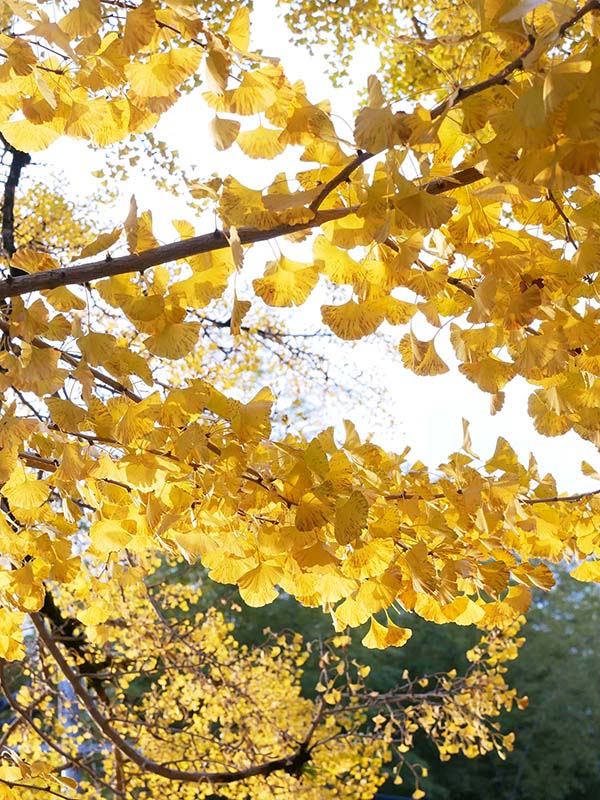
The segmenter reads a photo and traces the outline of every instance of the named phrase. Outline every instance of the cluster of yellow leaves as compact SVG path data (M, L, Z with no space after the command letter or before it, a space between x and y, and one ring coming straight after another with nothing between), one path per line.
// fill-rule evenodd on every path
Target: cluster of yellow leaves
M172 106L202 65L208 80L221 92L237 59L246 53L249 41L249 13L247 7L241 7L225 31L214 33L206 26L201 10L192 4L155 0L144 0L138 5L124 5L122 14L114 13L114 4L95 0L80 0L76 5L63 3L63 14L51 19L41 4L29 2L10 2L11 25L16 33L2 33L0 43L5 59L0 71L2 94L0 105L0 132L14 146L26 152L42 150L62 135L85 138L102 147L119 141L130 134L138 134L154 126L162 113Z
M1 383L7 389L44 394L49 423L15 416L13 407L4 407L0 422L2 495L10 504L11 518L2 519L2 550L10 565L2 574L1 589L4 602L20 612L40 609L47 578L68 585L82 580L87 599L84 623L95 625L110 611L89 580L89 557L117 566L124 552L141 554L158 548L183 555L190 560L200 557L215 581L237 584L246 603L260 606L276 598L279 587L305 604L329 608L339 628L359 625L395 603L432 621L493 626L507 624L528 608L531 586L552 586L550 571L536 560L557 561L568 555L600 554L595 528L596 498L583 505L551 502L556 489L551 479L538 476L533 460L526 469L502 439L482 472L467 453L457 453L439 468L444 477L434 480L420 463L408 468L405 456L389 454L373 444L362 443L350 422L342 445L328 429L308 443L269 439L272 395L263 389L248 404L231 399L198 378L181 387L139 398L123 394L105 399L89 390L95 364L125 359L125 351L110 334L89 333L79 338L80 355L68 369L56 369L59 351L24 341L20 355L3 353ZM384 635L376 622L365 642L372 646L401 645L409 634L391 627ZM80 386L79 402L51 396L66 380ZM81 530L81 518L88 519L88 535ZM1 655L8 658L16 655L8 646ZM85 560L79 555L86 540L88 549Z
M224 228L208 251L184 256L177 265L117 276L100 264L90 290L97 306L89 315L82 295L63 286L12 299L3 312L0 360L0 491L4 513L0 520L0 658L24 659L23 619L41 608L50 582L71 601L88 640L136 663L141 674L157 649L157 634L144 638L142 605L123 612L128 636L114 614L121 592L139 590L148 553L201 560L214 581L236 585L247 605L264 606L282 591L331 613L338 631L369 622L366 647L403 646L412 632L392 621L393 611L410 611L436 623L475 624L490 632L471 656L476 668L458 697L447 683L447 703L423 705L409 718L375 720L388 739L403 725L407 750L417 729L446 732L438 743L443 756L509 749L511 740L488 732L484 720L515 699L502 680L501 660L517 654L516 623L529 606L532 587L552 588L552 574L544 562L577 559L576 579L600 580L599 495L559 498L553 478L539 474L534 459L524 466L504 438L482 466L465 443L431 474L426 466L361 440L349 422L343 442L329 428L308 441L271 433L272 393L263 388L247 401L230 397L196 374L165 384L164 362L189 358L202 334L197 312L222 296L243 268L243 243L321 227L306 263L281 254L253 282L254 293L269 307L301 306L320 282L333 288L334 301L322 304L322 323L343 340L373 335L382 325L401 326L398 360L420 376L448 371L433 342L446 324L463 376L491 395L492 411L501 408L505 384L518 375L535 387L528 406L538 431L555 436L572 429L600 447L597 263L600 256L600 202L594 177L600 166L600 58L597 4L496 2L461 5L450 31L446 12L435 14L424 47L456 74L456 89L437 106L398 107L385 71L368 79L366 104L356 115L353 153L338 133L327 101L312 103L302 82L291 83L278 63L249 51L249 13L242 6L227 26L208 25L195 3L147 0L133 6L90 0L57 4L56 20L39 4L10 0L6 31L0 35L0 132L13 148L40 151L65 134L105 146L150 129L178 98L204 78L204 98L216 114L210 128L218 150L237 144L249 158L274 158L295 147L303 167L296 175L280 174L266 190L251 189L232 176L189 183L191 196L212 201ZM203 678L195 688L178 659L181 647L166 635L158 648L174 666L142 700L144 718L177 729L181 707L199 708L198 686L208 707L191 722L203 749L182 755L184 734L169 736L167 747L127 715L127 678L121 682L122 734L136 739L151 757L194 764L228 755L230 767L249 761L235 726L241 707L252 722L252 756L280 751L291 734L300 741L311 711L298 692L298 645L286 651L284 662L256 661L228 636L224 620L216 616L184 626L182 638L204 658L213 653L235 688L227 697L215 691L198 661L189 663ZM125 222L84 245L79 256L89 259L125 241L132 257L158 246L150 217L133 199ZM340 775L368 776L360 792L372 792L383 757L375 742L359 757L332 748L317 767L340 787ZM29 274L60 269L61 260L33 241L19 247L10 265ZM34 751L27 767L3 764L0 782L8 793L19 768L22 778L50 777ZM165 792L164 783L134 773L142 798ZM250 305L235 292L231 328L237 336ZM322 690L325 705L337 706L342 690L326 681ZM174 224L182 241L197 234L188 220ZM276 697L282 705L264 728L264 710ZM412 320L426 321L436 336L416 335ZM421 64L412 81L422 87L432 74ZM382 20L394 15L385 3Z
M142 584L141 562L129 570L114 566L110 580L94 580L94 592L105 601L109 613L88 628L83 651L69 656L81 667L81 657L105 664L101 679L111 692L110 725L149 761L175 763L188 770L219 771L224 759L229 772L292 754L294 743L301 742L313 726L309 767L298 776L278 772L268 777L250 777L235 786L218 786L221 797L258 799L299 791L310 800L332 797L368 799L384 779L381 766L389 760L392 744L405 754L419 729L430 735L443 756L509 749L511 742L501 735L494 718L513 704L517 693L505 686L502 663L515 657L522 640L518 638L518 624L488 635L468 654L473 665L463 678L452 672L414 680L403 674L403 684L374 703L374 729L368 734L363 727L369 716L368 703L374 696L368 685L369 668L348 660L344 650L351 637L339 635L321 647L318 656L320 675L316 699L308 700L301 693L300 679L311 650L298 635L271 636L260 649L238 644L231 624L220 611L198 612L199 584L165 583L160 571L151 576L152 590ZM51 691L64 676L40 654L31 654L25 668L25 680L13 699L20 708L35 708L39 737L26 725L9 726L5 741L5 754L12 762L0 770L5 798L31 798L43 782L56 781L67 788L76 782L59 771L66 751L76 769L78 796L96 798L101 780L110 781L115 767L115 752L86 722L78 699ZM148 799L170 789L166 780L125 761L121 764L122 778L131 796ZM62 613L84 618L87 592L83 577L61 596ZM181 783L177 793L183 798L210 797L215 788L208 782ZM60 745L62 753L46 752L47 737ZM96 754L93 765L81 766L91 748ZM403 756L395 771L399 777Z
M194 349L201 327L189 314L219 297L242 262L238 225L260 229L306 221L315 216L314 200L339 214L314 241L314 264L301 264L282 256L253 284L257 294L273 306L302 304L323 272L333 283L352 286L349 302L323 307L323 319L340 338L351 339L373 333L381 323L404 324L420 311L435 328L455 317L451 337L464 373L500 405L502 387L517 373L539 386L529 405L539 430L553 435L572 427L596 442L600 423L594 362L596 199L590 178L600 130L593 109L598 102L598 44L585 17L567 53L557 54L552 37L564 35L562 18L549 21L525 60L505 78L431 112L420 106L402 115L385 105L383 85L371 78L368 105L357 118L357 142L387 151L371 172L354 169L349 187L335 181L352 159L342 149L326 105L309 104L300 84L291 87L279 66L265 61L245 73L235 89L225 89L233 55L247 49L247 13L237 13L226 36L217 36L178 4L146 2L127 13L124 26L104 17L102 3L84 0L56 24L28 3L14 8L33 31L8 41L3 75L7 114L20 107L26 120L5 122L0 129L15 146L32 149L23 129L84 136L77 105L136 104L134 132L167 107L200 62L199 34L206 38L209 101L220 114L251 115L261 111L279 131L277 142L304 146L303 158L320 166L297 177L303 190L293 193L281 179L264 195L229 178L213 189L232 247L187 258L185 271L159 266L143 277L109 277L95 286L103 302L126 315L142 345L134 348L120 334L86 328L74 313L85 304L65 286L26 301L14 299L6 329L13 345L0 354L0 391L34 396L45 405L40 419L23 419L10 404L2 408L1 490L13 517L3 523L8 567L2 579L3 597L18 612L40 608L46 578L67 583L86 569L71 538L87 518L91 554L116 563L125 549L139 553L157 547L201 558L215 580L237 584L245 601L257 606L275 599L279 587L307 604L327 607L339 626L358 625L395 603L437 622L505 624L527 608L530 585L550 585L550 575L536 560L598 554L592 528L597 500L578 507L543 500L556 494L552 480L538 476L533 462L525 470L504 440L482 472L469 454L453 454L434 480L419 463L408 470L403 458L359 441L351 425L341 446L327 430L310 442L269 440L271 394L263 389L248 404L229 398L196 377L171 389L155 386L156 359L181 359ZM403 362L420 374L433 375L448 369L432 345L408 331L399 343ZM151 218L133 203L123 228L132 254L156 246ZM27 37L60 47L74 67L67 70L38 61ZM20 249L12 265L30 273L60 266L45 252ZM402 643L408 634L374 624L367 641L376 646ZM32 120L26 111L50 79L57 91L43 100L53 114ZM481 66L481 76L500 74L513 51L492 51ZM101 253L122 235L120 227L85 248L82 255ZM573 258L546 238L563 234L573 248L586 237ZM422 177L409 181L404 164L409 153L418 159ZM475 186L452 182L457 167L477 178ZM139 378L152 389L139 396L132 391ZM183 239L194 233L189 223L177 222ZM248 303L237 300L236 330ZM361 262L347 251L366 247ZM568 215L559 203L569 191ZM56 394L69 384L71 400ZM104 129L95 115L90 132ZM111 99L94 96L111 86ZM332 180L331 190L321 197L323 183ZM513 47L523 43L512 27ZM437 180L451 182L440 194Z
M200 593L197 585L170 584L149 592L134 576L134 572L116 568L111 581L95 581L94 589L109 610L88 629L90 658L111 660L106 681L111 683L111 718L114 728L148 759L178 764L182 769L221 772L224 761L229 772L294 754L294 744L307 736L316 703L302 696L300 681L303 666L309 654L298 635L273 637L265 647L250 649L235 640L232 626L219 611L194 612ZM385 743L360 739L352 733L350 718L340 722L333 710L327 712L317 727L313 744L326 739L329 745L315 748L310 769L301 777L280 772L268 777L249 778L242 784L219 786L221 797L260 799L301 789L306 798L340 797L368 799L383 779L379 772L387 756ZM47 682L63 678L49 665L44 681L35 657L27 668L28 682L17 693L16 702L23 707L34 705L43 732L72 755L75 766L92 746L97 754L94 769L78 773L78 796L97 798L98 780L112 780L114 751L84 723L77 699L59 700L47 691ZM10 733L6 746L23 767L20 773L0 777L17 785L5 797L29 798L36 794L18 786L52 775L70 785L49 763L38 769L45 740L18 725ZM169 782L126 761L123 767L128 793L142 799L170 791ZM81 619L88 613L80 599L88 593L81 580L63 600L63 606ZM178 795L184 798L210 797L215 790L209 781L179 784Z

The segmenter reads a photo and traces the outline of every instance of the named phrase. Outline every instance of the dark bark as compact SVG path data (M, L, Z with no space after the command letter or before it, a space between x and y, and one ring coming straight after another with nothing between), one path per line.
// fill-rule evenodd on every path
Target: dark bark
M2 249L9 262L16 251L15 236L15 195L23 168L30 164L31 158L29 154L14 148L0 133L0 138L7 152L11 154L11 162L8 175L4 187L4 193L2 205ZM15 277L27 274L22 270L10 266L10 276Z

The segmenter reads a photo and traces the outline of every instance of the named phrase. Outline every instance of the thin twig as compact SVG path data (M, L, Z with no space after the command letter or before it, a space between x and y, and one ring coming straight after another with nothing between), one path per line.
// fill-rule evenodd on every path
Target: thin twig
M564 210L557 200L552 191L548 188L548 198L552 203L560 216L563 220L565 225L565 238L572 244L575 249L578 249L578 244L572 236L571 227L571 222L564 211Z

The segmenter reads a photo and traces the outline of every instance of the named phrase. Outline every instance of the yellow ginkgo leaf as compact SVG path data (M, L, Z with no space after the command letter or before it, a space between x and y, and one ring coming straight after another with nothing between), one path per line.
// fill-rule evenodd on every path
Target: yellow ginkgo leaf
M369 75L367 80L368 94L368 106L373 109L380 108L385 104L385 100L381 84L378 78L374 75Z
M219 207L219 211L228 227L232 225L238 226L249 225L262 229L266 229L277 223L277 217L265 208L261 192L244 186L232 177L228 177L224 182Z
M300 305L305 301L316 285L318 278L318 271L315 267L308 264L292 261L282 255L278 260L269 263L263 277L253 281L253 286L256 293L266 304L278 307Z
M60 265L53 257L46 253L26 248L20 248L15 254L10 262L12 266L29 273L39 272L54 269L58 269Z
M456 200L445 196L431 194L424 191L420 191L414 194L395 200L394 204L397 210L407 217L417 226L423 228L438 228L449 220L456 205Z
M459 368L464 375L479 386L484 391L494 394L504 387L507 382L514 376L514 368L512 364L503 361L493 356L489 356L485 358L471 363L461 364Z
M235 410L230 416L232 428L243 441L249 441L261 436L269 436L271 429L270 417L274 400L274 395L269 387L262 387L248 403L244 404L240 403L233 406Z
M123 521L106 519L93 523L90 529L90 537L92 545L97 552L103 554L122 550L130 544L132 537L132 533L125 527Z
M231 315L230 326L230 330L233 335L239 335L241 331L241 324L244 318L249 311L251 307L250 301L244 300L240 300L235 293L233 307Z
M585 75L591 70L592 62L585 59L571 59L558 64L547 72L544 79L543 92L543 102L546 113L550 114L555 111L568 96L576 92L581 85Z
M279 155L285 150L286 144L285 140L280 129L266 128L262 125L253 130L240 133L237 139L237 143L242 151L251 158L258 158L271 159Z
M570 572L571 577L583 582L600 582L600 560L594 561L585 561L573 570Z
M316 492L308 492L302 496L296 510L295 523L298 530L303 531L311 531L326 524L331 518L333 514L333 505L327 497L321 496L322 493Z
M366 525L369 506L365 497L360 491L353 491L348 498L340 498L337 502L336 507L334 528L336 540L341 544L348 544L354 541L359 537L362 530Z
M398 626L388 621L388 624L386 638L386 646L401 647L412 637L413 631L408 628Z
M211 37L210 45L205 64L206 71L207 83L210 91L218 95L222 95L227 85L231 63L229 54L225 50L220 40Z
M371 153L377 153L382 150L390 148L407 140L410 134L410 130L405 121L406 115L393 113L390 106L378 107L363 107L357 115L354 134L357 147Z
M369 630L361 641L362 645L370 649L385 649L386 645L387 629L372 616Z
M375 301L367 301L359 304L351 300L341 306L322 306L321 309L323 322L339 337L346 340L358 339L374 333L382 322L384 315L379 309Z
M421 593L417 593L415 600L414 611L424 619L439 624L443 624L448 622L448 618L444 614L438 601L432 596Z
M273 83L273 68L268 68L245 73L239 86L235 89L225 92L223 109L237 115L247 116L266 111L277 99L276 89Z
M129 318L137 323L147 322L155 320L164 315L164 298L158 295L142 295L138 296L124 295L117 295L115 299L118 305L125 313Z
M46 481L35 479L26 473L15 472L4 485L1 490L2 494L6 497L12 509L18 509L29 510L38 508L45 503L50 493L50 487Z
M83 299L65 287L59 287L45 292L44 296L51 306L58 311L83 310L87 304ZM52 327L56 327L61 317L57 315L51 323ZM67 320L67 326L70 332L71 328L71 324ZM52 339L58 338L50 334L46 334ZM56 320L54 326L52 324Z
M32 66L37 63L37 58L29 43L18 37L12 37L5 34L0 34L0 45L6 54L7 62L7 66L14 71L15 75L22 76L29 75L32 71Z
M129 10L127 15L124 34L122 42L123 49L126 55L133 55L139 53L151 40L156 29L156 8L153 0L142 0L140 5Z
M36 125L26 119L4 122L0 127L0 132L12 146L22 151L30 153L42 150L47 148L60 137L64 123L64 119L60 126L54 122Z
M395 556L395 545L391 538L378 539L356 546L352 552L345 560L341 569L347 576L363 580L379 575L385 571Z
M135 195L131 195L128 213L123 225L125 231L130 253L134 253L137 252L139 233L138 210Z
M237 8L226 33L227 38L236 49L243 53L247 53L249 47L250 37L250 14L248 6L244 5Z
M25 653L23 641L23 632L22 628L25 617L23 613L14 611L3 607L0 610L0 657L4 658L9 661L22 659ZM22 774L19 768L19 775L16 780L21 780Z
M321 477L325 476L329 468L329 464L326 452L319 440L315 438L310 441L304 452L304 461L311 470Z
M239 121L222 118L215 116L211 122L209 128L214 143L217 150L222 151L228 149L235 141L238 135L240 129L240 125Z
M374 617L372 617L369 632L362 638L362 644L366 647L372 649L384 649L390 646L401 647L412 637L412 630L400 627L388 621L387 627L378 622Z
M82 354L90 365L97 366L101 364L110 357L116 345L116 338L110 334L93 332L82 336L78 340L78 344Z
M263 197L263 203L265 207L271 211L279 212L291 209L298 209L303 206L307 206L318 196L321 191L321 187L317 186L309 190L293 192L287 191L281 191L281 184L277 183L275 192L268 194ZM314 212L310 212L308 219L312 216Z
M72 38L85 37L89 36L97 31L100 27L102 23L100 0L79 0L78 5L74 8L64 17L58 23L61 29Z
M249 605L255 607L261 607L273 601L279 595L275 587L281 577L282 571L280 566L275 562L266 561L260 564L255 568L246 573L239 578L237 582L241 597Z
M325 236L318 236L315 241L313 247L313 252L315 260L315 267L332 281L339 284L355 284L364 278L365 270L363 265L358 263L348 255L346 251L334 246Z
M154 355L170 359L177 359L182 358L189 354L197 344L200 332L200 324L195 322L175 323L165 325L160 332L148 337L144 342L147 349Z
M332 486L335 491L339 493L348 493L352 487L353 472L351 463L347 455L343 451L339 450L332 455L329 462L329 470L327 474L327 480Z
M438 582L435 569L429 558L429 554L426 544L422 541L420 541L404 553L403 557L411 576L415 591L433 594L436 590Z
M154 53L145 60L132 61L124 67L128 79L135 94L142 98L170 96L181 83L197 71L201 58L201 52L199 48L193 47L172 48L166 53Z
M404 365L416 374L429 376L441 374L448 372L448 367L436 352L433 339L426 342L419 340L412 332L405 335L400 341L399 348Z
M556 406L551 401L545 390L538 390L531 395L528 402L528 411L534 422L535 427L538 432L547 436L559 436L571 430L572 424L569 418L566 414L557 413Z
M109 233L100 234L97 238L82 249L79 258L86 258L102 252L106 250L114 244L119 238L122 232L122 227L118 227Z
M377 299L376 305L383 313L387 322L392 325L403 325L411 320L418 310L416 304L398 299L390 295Z
M77 432L79 423L85 418L85 410L71 401L57 397L50 397L45 400L46 405L51 415L53 423L58 426L60 430L72 432Z
M468 625L475 624L482 620L485 615L483 608L466 596L461 596L455 598L451 603L442 607L442 613L446 616L448 620L460 625Z
M77 617L84 625L90 626L99 625L105 622L111 616L111 609L109 604L104 600L100 598L96 600L83 610L78 612Z

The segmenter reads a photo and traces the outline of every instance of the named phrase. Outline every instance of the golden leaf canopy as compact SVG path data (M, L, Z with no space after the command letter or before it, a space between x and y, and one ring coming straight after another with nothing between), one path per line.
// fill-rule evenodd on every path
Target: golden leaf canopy
M486 463L474 456L469 438L434 471L363 437L346 421L343 441L335 428L300 430L315 387L298 365L293 384L281 390L277 367L264 367L268 349L297 365L311 336L336 343L311 353L317 363L354 358L353 340L393 341L386 365L431 378L450 371L490 396L495 413L516 378L531 386L527 411L540 434L573 433L600 448L600 308L596 286L600 251L600 2L465 2L422 19L367 0L360 16L319 0L292 0L285 13L299 40L315 45L326 35L310 22L321 15L342 46L372 32L383 53L378 76L364 75L354 120L343 125L319 87L288 79L284 63L255 46L249 6L174 0L58 0L51 11L43 3L9 0L0 12L0 135L6 158L2 212L0 406L0 656L4 664L25 659L34 630L53 676L62 673L114 757L115 787L126 798L123 760L164 780L213 781L197 766L238 741L231 720L219 717L223 742L186 760L181 742L160 754L148 733L131 738L132 720L113 721L99 708L111 702L59 629L70 619L72 637L114 657L129 646L140 676L154 641L142 632L151 615L143 590L162 563L200 562L212 581L236 585L244 604L261 607L284 593L330 614L339 633L368 622L365 647L400 647L410 639L410 614L438 623L479 626L484 640L471 661L488 665L469 686L480 702L495 663L482 653L499 639L511 653L533 589L553 586L548 565L571 560L575 579L600 582L600 489L566 495L531 461L524 465L504 438ZM92 199L84 215L71 208L61 185L40 184L39 167L53 143L79 139L107 157L103 184L112 190L141 164L160 190L178 195L174 241L166 243L161 223L133 196L125 220L103 219L106 198ZM182 99L209 108L211 141L235 163L266 165L260 185L248 173L213 175L208 155L198 176L154 132ZM238 779L300 772L311 741L323 718L313 718L298 694L291 738L304 743L292 759L277 732L255 749L257 771L247 775L245 757L230 756ZM56 774L33 749L0 767L0 783L6 790ZM237 647L221 617L189 625L201 648ZM443 753L474 752L459 736L459 702L441 712L454 720L440 746ZM22 686L15 708L48 709L42 685ZM172 676L160 685L163 708L187 689ZM296 644L282 643L288 662L276 666L287 676L300 656ZM499 701L485 712L492 716L514 697L496 675ZM337 707L344 693L325 681L322 706ZM266 670L243 652L257 692ZM295 391L298 426L278 411ZM482 749L510 747L481 727ZM239 692L231 661L219 650L218 663ZM396 724L382 717L378 725L389 745ZM339 79L349 64L342 47L333 67ZM175 654L173 673L194 670ZM271 255L263 258L259 243L272 240ZM213 673L209 692L221 691Z

